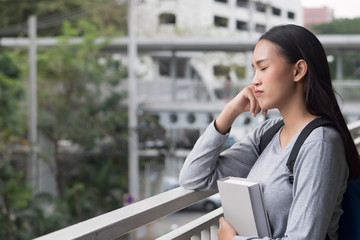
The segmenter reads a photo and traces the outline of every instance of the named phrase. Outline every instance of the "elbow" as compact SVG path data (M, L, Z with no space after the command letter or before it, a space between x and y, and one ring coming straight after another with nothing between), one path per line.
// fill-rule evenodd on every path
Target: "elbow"
M187 172L181 171L179 175L179 184L184 188L190 190L201 190L199 191L214 189L212 188L216 188L216 185L215 187L208 184L208 182L204 179L198 177L200 176L191 176L186 173Z
M182 170L181 169L179 176L179 182L180 186L184 187L186 189L192 189L191 186L191 181L189 181L189 179L186 175L186 173Z
M179 175L179 182L180 186L181 186L186 189L191 190L198 190L199 188L199 187L195 180L196 178L188 174L186 171L182 170Z

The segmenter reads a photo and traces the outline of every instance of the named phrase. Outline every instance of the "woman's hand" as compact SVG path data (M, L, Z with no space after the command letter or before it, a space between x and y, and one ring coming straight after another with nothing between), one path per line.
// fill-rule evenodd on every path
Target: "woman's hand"
M252 85L247 87L246 87L229 102L229 104L233 105L233 107L238 116L241 113L250 111L254 117L261 111L261 109L255 96L254 90L254 86Z
M267 111L263 109L261 109L255 95L254 90L254 86L250 86L246 87L241 91L230 101L226 105L216 120L215 125L216 129L221 133L226 133L230 128L232 124L239 114L250 111L254 117L262 110L263 115L266 115Z
M236 232L228 222L222 217L219 220L220 226L219 230L217 232L218 240L231 240L236 236Z

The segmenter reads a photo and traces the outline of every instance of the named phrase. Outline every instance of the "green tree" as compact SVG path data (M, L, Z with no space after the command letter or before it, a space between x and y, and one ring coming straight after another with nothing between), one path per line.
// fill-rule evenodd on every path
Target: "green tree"
M13 52L0 52L0 101L2 105L0 112L0 145L1 149L0 176L0 207L2 211L0 218L0 239L30 239L122 206L122 194L127 190L127 107L121 103L126 94L119 89L119 82L124 78L126 70L120 61L113 59L111 55L101 51L107 40L101 45L94 44L97 37L121 36L126 30L126 7L113 0L61 0L57 1L39 0L21 0L13 1L4 0L0 2L8 7L0 9L0 36L20 36L25 34L28 15L35 14L38 18L38 36L59 36L59 44L53 48L38 49L38 106L39 115L38 124L39 132L47 137L56 148L55 153L58 169L59 197L55 198L45 193L33 195L31 187L26 183L24 175L26 156L24 150L26 146L26 123L25 84L27 60L25 49L18 54ZM84 37L84 42L76 45L69 45L69 38L74 36ZM63 150L61 143L64 140L76 147L76 151Z
M37 16L38 28L38 36L57 36L61 34L61 26L64 21L69 21L76 26L80 19L84 19L98 26L103 31L107 30L109 26L116 26L117 32L123 34L126 30L126 12L127 8L116 0L104 0L100 1L96 0L58 0L54 1L46 0L0 0L0 4L5 7L0 8L0 36L24 36L27 32L27 22L30 15L34 15Z
M55 145L55 157L58 169L58 182L60 197L66 202L70 216L74 216L73 223L119 207L122 200L122 194L126 189L127 170L126 166L127 162L127 107L120 102L126 97L124 92L119 90L120 80L124 78L126 70L119 61L114 60L111 55L102 52L101 48L105 45L99 45L94 42L100 35L100 30L92 23L82 20L75 29L68 21L63 24L63 35L59 40L58 45L39 54L39 93L39 130ZM79 31L83 33L83 42L79 44L69 44L69 38L79 35ZM74 151L63 149L61 144L64 140L70 143Z
M360 34L360 28L358 27L360 23L360 18L349 19L345 18L340 18L342 19L335 19L332 21L327 23L317 24L312 25L311 28L315 33L320 34Z
M2 213L0 216L0 239L15 239L15 236L25 235L27 231L22 231L21 227L24 222L17 217L24 212L32 199L31 188L25 184L23 168L16 168L20 163L16 159L22 159L24 155L24 147L23 143L24 131L24 127L20 110L20 102L24 95L24 88L20 77L21 73L20 67L17 63L17 54L2 50L0 52L0 102L1 106L0 111L0 208Z
M360 34L360 28L358 27L360 24L360 18L355 18L353 19L336 19L328 23L318 24L312 25L311 28L316 34L329 34L331 35L342 34L346 35L351 34ZM357 52L348 52L350 51L342 53L343 69L343 79L360 79L360 54ZM336 60L338 56L335 53L334 58L335 56L334 62L330 63L330 67L333 78L336 76Z

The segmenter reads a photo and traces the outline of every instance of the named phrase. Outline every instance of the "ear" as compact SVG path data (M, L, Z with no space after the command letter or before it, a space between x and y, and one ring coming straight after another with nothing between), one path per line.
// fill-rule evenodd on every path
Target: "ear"
M294 69L294 81L297 82L301 81L303 79L307 72L308 67L306 61L302 59L300 59L296 64L295 62Z

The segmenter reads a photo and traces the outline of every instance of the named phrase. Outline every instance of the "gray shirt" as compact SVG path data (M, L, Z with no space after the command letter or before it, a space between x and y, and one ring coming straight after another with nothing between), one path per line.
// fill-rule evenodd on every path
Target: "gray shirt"
M243 177L260 180L263 186L265 203L269 217L273 239L310 240L323 240L327 233L331 239L337 239L338 221L342 213L341 204L342 196L346 189L348 171L342 139L338 132L330 127L319 127L313 130L303 144L298 154L294 168L294 181L291 185L288 180L289 173L286 163L292 148L299 132L283 150L280 144L279 131L265 149L259 157L259 145L261 137L268 128L281 119L277 118L268 120L244 137L240 142L236 143L229 149L223 151L223 146L229 134L223 135L216 130L212 122L199 139L185 161L179 177L180 184L187 189L205 190L217 187L217 180L228 176ZM236 236L235 240L254 239L259 238Z

